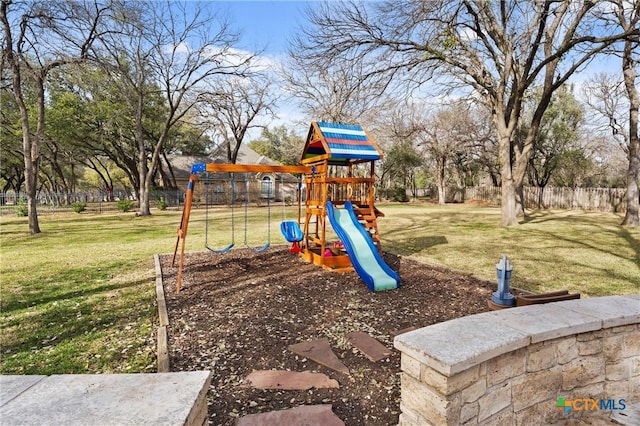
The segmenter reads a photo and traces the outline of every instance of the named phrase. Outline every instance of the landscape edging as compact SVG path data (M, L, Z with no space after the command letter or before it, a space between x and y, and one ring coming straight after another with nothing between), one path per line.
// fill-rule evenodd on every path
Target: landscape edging
M157 331L157 361L158 359L157 373L163 373L170 372L170 367L168 351L168 340L167 329L169 322L164 291L161 266L158 253L154 257L156 281L155 282L157 306L158 306L159 325Z

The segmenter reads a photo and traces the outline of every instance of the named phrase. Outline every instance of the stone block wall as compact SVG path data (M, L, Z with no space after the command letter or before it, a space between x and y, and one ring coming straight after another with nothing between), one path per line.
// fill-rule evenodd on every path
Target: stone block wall
M569 416L576 418L593 415L595 406L593 400L614 400L616 408L621 408L619 400L640 405L640 295L577 300L509 309L485 313L438 324L398 336L394 344L401 352L401 406L400 425L532 425L553 423ZM573 401L579 399L577 407L566 413L556 406L559 397Z

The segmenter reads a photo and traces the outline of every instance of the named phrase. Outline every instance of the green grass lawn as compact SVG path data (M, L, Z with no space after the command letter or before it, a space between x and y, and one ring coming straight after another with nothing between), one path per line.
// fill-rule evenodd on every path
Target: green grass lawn
M130 213L77 214L73 213L42 214L40 218L42 233L34 236L28 235L26 218L0 216L0 374L94 373L155 371L155 329L157 322L155 299L153 254L172 252L181 213L177 211L154 211L152 217L140 218ZM379 224L385 250L490 280L495 282L495 264L504 253L514 265L512 285L537 292L567 289L591 296L640 292L640 230L620 227L621 215L573 211L533 212L521 226L506 229L499 227L499 209L463 206L405 205L380 205L386 216ZM217 209L209 213L209 244L213 247L225 247L231 239L229 210ZM267 240L266 208L250 210L247 228L247 245L261 247ZM204 250L205 210L192 212L186 251ZM295 208L289 208L285 216L279 207L271 210L271 244L284 243L277 226L283 218L290 220L295 217ZM244 246L244 212L236 210L234 238L237 246Z
M430 205L400 206L380 206L387 217L380 220L380 230L386 250L489 280L496 281L495 265L504 253L513 265L512 286L536 292L564 289L579 292L586 296L640 293L640 229L620 227L622 216L618 214L576 211L530 211L525 222L516 227L505 228L497 226L500 219L500 209L457 205L440 206Z

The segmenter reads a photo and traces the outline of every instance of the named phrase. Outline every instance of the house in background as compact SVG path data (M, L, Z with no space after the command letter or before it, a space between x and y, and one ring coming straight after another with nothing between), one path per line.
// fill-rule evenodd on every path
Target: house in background
M261 205L268 201L285 201L289 203L297 202L297 190L299 177L285 173L220 173L204 173L198 176L198 181L194 190L194 202L197 204L206 202L208 188L208 204L228 204L232 198L237 202L246 200L251 204ZM198 163L213 163L222 164L229 163L224 149L220 149L208 156L188 155L168 156L169 170L175 185L181 192L186 193L192 165ZM271 165L280 165L280 164L254 151L246 145L242 143L237 158L236 164Z

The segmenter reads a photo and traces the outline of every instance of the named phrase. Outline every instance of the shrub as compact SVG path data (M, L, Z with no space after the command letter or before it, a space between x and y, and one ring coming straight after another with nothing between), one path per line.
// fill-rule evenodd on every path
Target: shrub
M396 187L394 188L393 189L393 195L392 200L396 202L407 202L410 200L409 199L406 193L406 189L403 187Z
M124 212L122 213L130 211L133 207L133 203L131 200L127 199L123 199L117 201L116 205L119 211Z
M72 208L76 213L80 213L86 210L87 204L88 203L80 202L76 202L72 204Z
M156 207L160 210L166 210L167 206L168 208L168 204L164 199L160 199L156 201Z
M28 208L26 204L23 200L19 200L16 205L15 208L16 215L22 217L26 217L28 214Z

